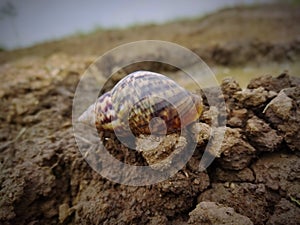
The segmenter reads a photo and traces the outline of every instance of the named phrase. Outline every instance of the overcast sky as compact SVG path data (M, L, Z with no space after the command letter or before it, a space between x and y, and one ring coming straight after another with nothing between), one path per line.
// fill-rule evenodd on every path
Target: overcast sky
M123 27L133 24L154 22L159 23L178 18L183 18L197 16L219 9L223 7L238 4L247 4L263 2L270 2L270 0L213 0L209 1L201 0L134 0L131 1L113 0L104 1L100 0L4 0L0 0L0 9L9 2L15 7L16 16L0 13L0 46L7 48L12 48L28 46L35 43L62 37L79 31L86 32L98 27L102 27L106 28L113 27Z

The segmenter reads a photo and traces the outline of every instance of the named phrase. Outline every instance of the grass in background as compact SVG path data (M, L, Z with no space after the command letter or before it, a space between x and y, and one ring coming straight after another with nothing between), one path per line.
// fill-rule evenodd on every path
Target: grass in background
M288 72L289 75L294 76L300 77L300 63L294 62L295 63L287 62L285 63L270 63L258 66L248 65L243 66L239 67L233 67L215 66L211 68L215 74L217 79L220 84L224 78L227 77L232 77L236 80L238 81L242 88L245 88L251 79L265 75L269 75L276 76L284 72Z

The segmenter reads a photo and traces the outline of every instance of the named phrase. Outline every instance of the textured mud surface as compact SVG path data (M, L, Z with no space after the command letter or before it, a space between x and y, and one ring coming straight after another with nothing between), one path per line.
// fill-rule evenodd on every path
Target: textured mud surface
M1 53L2 63L0 67L2 82L0 86L0 122L0 224L200 224L300 224L300 133L299 129L300 113L300 77L289 75L280 71L272 76L263 76L251 81L244 90L236 81L229 78L224 80L221 85L227 108L227 120L225 138L217 158L206 171L200 172L198 167L205 145L205 136L203 143L198 145L192 157L184 168L166 181L151 186L135 187L116 184L102 177L90 168L77 148L73 134L71 119L72 109L72 101L76 87L81 75L93 60L95 56L86 50L85 55L75 54L70 50L58 47L62 52L54 52L52 43L42 54L37 50ZM275 47L271 47L258 53L251 46L237 43L233 48L224 40L221 53L216 53L216 47L208 51L208 58L215 63L227 64L246 63L239 61L241 55L251 62L296 60L299 55L299 42L293 22L288 29L276 26L276 30L289 30L288 40L283 40L283 34L277 34L275 42L270 42L268 33L262 41L264 46L283 46L274 59ZM141 155L129 150L118 142L112 134L106 146L116 158L130 164L143 165L147 163ZM164 38L171 41L180 40L188 44L191 49L201 49L197 46L197 29L193 31L182 30L182 34ZM208 129L210 111L208 105L200 120L204 128ZM118 37L113 31L105 34L106 42L115 44ZM297 15L292 9L275 8L279 18L282 14ZM262 57L252 60L250 56L240 52L248 52L247 47ZM225 12L226 18L232 22L231 14ZM264 10L256 9L257 15L263 15ZM283 19L276 21L280 24L290 23ZM201 23L198 30L208 29ZM145 37L152 38L150 34L144 33ZM248 36L251 43L257 41ZM99 46L104 52L107 47ZM210 24L215 21L209 17ZM159 29L155 26L148 29ZM228 50L224 56L224 48ZM231 51L232 58L227 55ZM291 55L286 59L288 51Z

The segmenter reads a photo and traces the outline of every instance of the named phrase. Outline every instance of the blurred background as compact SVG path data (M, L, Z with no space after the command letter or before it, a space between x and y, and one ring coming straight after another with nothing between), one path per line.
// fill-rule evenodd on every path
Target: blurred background
M126 1L116 0L107 1L91 0L86 1L74 0L28 0L24 1L14 0L0 0L0 64L25 57L46 58L61 53L71 56L85 57L86 56L95 58L115 47L134 41L152 39L174 42L190 49L201 57L213 71L220 82L227 76L234 77L244 88L251 78L268 74L277 75L287 71L290 75L299 76L300 72L299 58L300 54L300 33L299 29L300 13L300 0L285 1L281 0L214 0L210 1L188 0L155 0L151 1L141 0ZM63 58L60 62L65 62Z
M1 0L0 7L0 27L1 31L0 42L0 46L4 49L11 49L28 46L45 41L56 39L69 35L83 32L89 32L96 29L103 28L122 28L139 24L156 23L162 23L176 19L184 18L199 17L225 7L240 5L249 5L274 2L270 0L218 0L208 1L190 0L186 1L182 0L151 0L153 1L141 0L126 1L118 0L107 1L91 0L86 1L76 0L28 0L24 1L16 0Z

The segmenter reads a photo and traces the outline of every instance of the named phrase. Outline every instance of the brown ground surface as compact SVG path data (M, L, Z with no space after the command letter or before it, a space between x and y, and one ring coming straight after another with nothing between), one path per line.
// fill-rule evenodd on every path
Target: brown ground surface
M0 224L206 224L299 224L300 218L300 157L299 153L300 90L299 72L300 40L300 7L296 5L268 5L224 10L200 19L187 20L160 25L150 25L119 30L99 31L89 35L77 36L24 49L7 52L0 52L0 72L2 81L0 85L1 106L0 119ZM239 76L247 80L248 86L243 92L238 83L231 79L224 80L221 86L228 107L226 137L222 147L220 157L204 172L198 172L199 159L204 149L203 144L197 147L192 158L185 167L168 180L151 186L135 187L116 184L102 177L90 168L77 148L73 134L71 118L72 114L72 101L76 87L81 75L97 56L120 44L143 39L157 39L175 42L189 48L202 57L213 68L255 68L256 75L268 74L276 68L275 77L267 76L258 78L250 82L242 70L237 70ZM142 157L122 146L113 137L105 144L120 158L129 163L141 163ZM288 68L290 76L281 72ZM204 115L201 122L207 122Z

